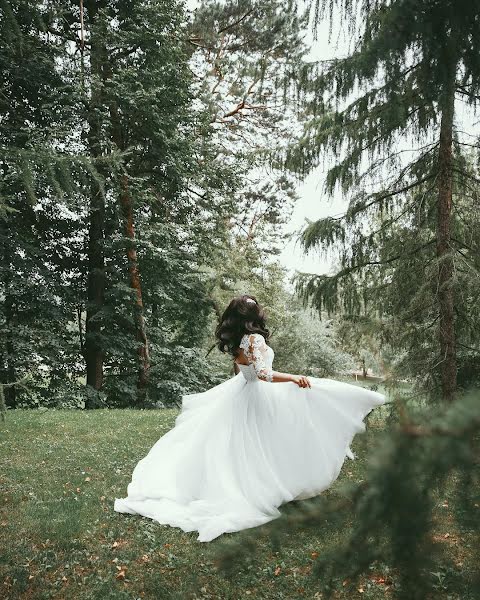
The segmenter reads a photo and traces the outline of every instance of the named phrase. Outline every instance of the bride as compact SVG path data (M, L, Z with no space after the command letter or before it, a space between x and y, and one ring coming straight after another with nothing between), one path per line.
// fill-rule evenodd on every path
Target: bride
M353 458L349 447L355 434L365 430L364 418L373 408L386 402L384 396L376 392L335 380L283 373L272 370L274 352L268 344L269 333L266 327L264 311L253 296L243 295L232 300L223 315L216 331L219 349L231 355L240 372L228 380L202 393L186 395L174 427L156 442L145 457L136 464L126 498L115 498L114 510L123 513L139 514L163 524L181 528L185 532L198 531L198 541L208 542L224 533L259 526L280 516L279 506L290 501L316 496L332 484L339 474L346 456Z

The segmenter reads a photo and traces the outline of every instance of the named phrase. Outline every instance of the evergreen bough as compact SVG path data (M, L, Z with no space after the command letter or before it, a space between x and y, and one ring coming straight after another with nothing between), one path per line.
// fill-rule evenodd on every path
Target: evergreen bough
M394 587L394 597L400 600L418 600L426 598L435 591L432 574L439 570L439 566L455 568L435 537L434 510L448 496L449 505L459 530L467 530L474 535L474 563L478 567L472 578L463 580L464 589L471 594L468 598L477 598L480 593L480 468L478 460L480 445L480 394L475 391L440 409L429 408L414 416L408 414L400 399L393 407L400 421L387 431L378 447L369 447L370 458L363 482L345 485L335 494L321 495L317 498L285 506L281 517L259 530L255 529L242 533L235 540L222 543L218 553L219 567L229 577L255 558L259 537L267 534L274 550L288 544L288 536L303 530L309 530L320 538L336 539L341 532L341 541L330 546L330 550L316 559L312 577L318 578L322 598L332 598L337 589L355 590L361 577L368 575L372 567L391 571L398 585Z
M325 193L330 196L337 188L349 197L348 208L343 216L326 218L309 224L301 236L304 248L336 253L339 261L332 275L303 274L297 278L298 290L320 310L340 311L352 318L368 316L381 321L389 342L408 357L400 366L404 374L416 376L435 398L454 399L458 383L464 388L472 384L472 364L479 361L478 322L471 310L478 293L478 254L480 235L473 215L478 206L477 156L470 146L476 147L475 136L465 137L458 122L457 105L464 100L475 115L480 97L480 20L475 2L453 0L409 1L401 0L313 0L315 23L329 14L331 27L343 21L353 46L347 56L305 66L295 75L308 119L302 139L284 155L285 164L303 176L330 157L334 160L326 175Z

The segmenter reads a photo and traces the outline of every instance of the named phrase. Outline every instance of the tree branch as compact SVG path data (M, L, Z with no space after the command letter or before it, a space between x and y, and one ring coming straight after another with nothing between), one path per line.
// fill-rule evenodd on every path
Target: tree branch
M217 31L217 34L220 34L238 25L246 19L249 15L253 13L255 9L253 8L248 11L241 17L234 22L222 28Z

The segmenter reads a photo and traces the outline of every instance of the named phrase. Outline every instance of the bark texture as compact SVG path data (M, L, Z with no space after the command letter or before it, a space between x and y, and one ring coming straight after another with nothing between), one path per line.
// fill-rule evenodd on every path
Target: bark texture
M128 179L128 175L124 174L121 177L120 203L124 222L124 231L128 240L126 251L128 263L130 287L135 291L135 302L134 313L136 336L139 344L138 348L139 362L139 371L137 384L138 392L138 401L141 402L145 400L150 366L150 362L148 344L144 314L144 310L140 274L135 242L135 238L134 215L131 196L129 190Z
M439 329L440 361L442 395L445 401L454 400L457 384L457 371L453 280L454 274L454 267L451 243L452 199L453 187L453 130L455 91L455 69L452 69L452 79L445 95L442 110L438 164L439 168L438 185L437 220L437 243L438 277Z
M135 303L133 310L135 329L135 334L138 344L138 359L137 400L138 404L144 403L147 393L150 365L148 342L145 320L140 271L136 248L135 220L134 216L133 201L129 185L129 174L125 171L120 177L120 184L119 203L123 219L124 233L127 240L125 248L128 265L129 279L129 284L135 295ZM113 141L120 150L125 150L126 144L124 138L121 117L116 103L113 99L110 103L110 112Z
M89 213L88 245L87 302L84 355L86 363L86 375L87 385L91 386L96 390L100 390L103 383L103 370L104 354L101 338L102 325L101 314L104 304L105 280L105 259L104 255L105 227L105 197L100 182L94 179L91 186L91 193ZM98 167L98 160L102 154L101 142L102 130L101 108L104 102L103 68L107 58L105 46L102 37L102 24L98 18L98 9L103 7L103 3L91 0L86 3L88 12L91 40L91 53L90 57L91 71L91 95L87 118L88 122L88 145L89 153L93 163ZM94 407L87 402L86 408Z

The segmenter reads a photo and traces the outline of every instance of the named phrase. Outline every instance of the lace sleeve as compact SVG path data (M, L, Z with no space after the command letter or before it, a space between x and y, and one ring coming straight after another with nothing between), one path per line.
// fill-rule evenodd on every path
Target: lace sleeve
M259 334L244 335L240 346L244 351L244 352L249 364L253 365L256 374L258 378L267 381L272 382L273 376L272 368L268 364L269 362L267 358L267 346L264 337Z

